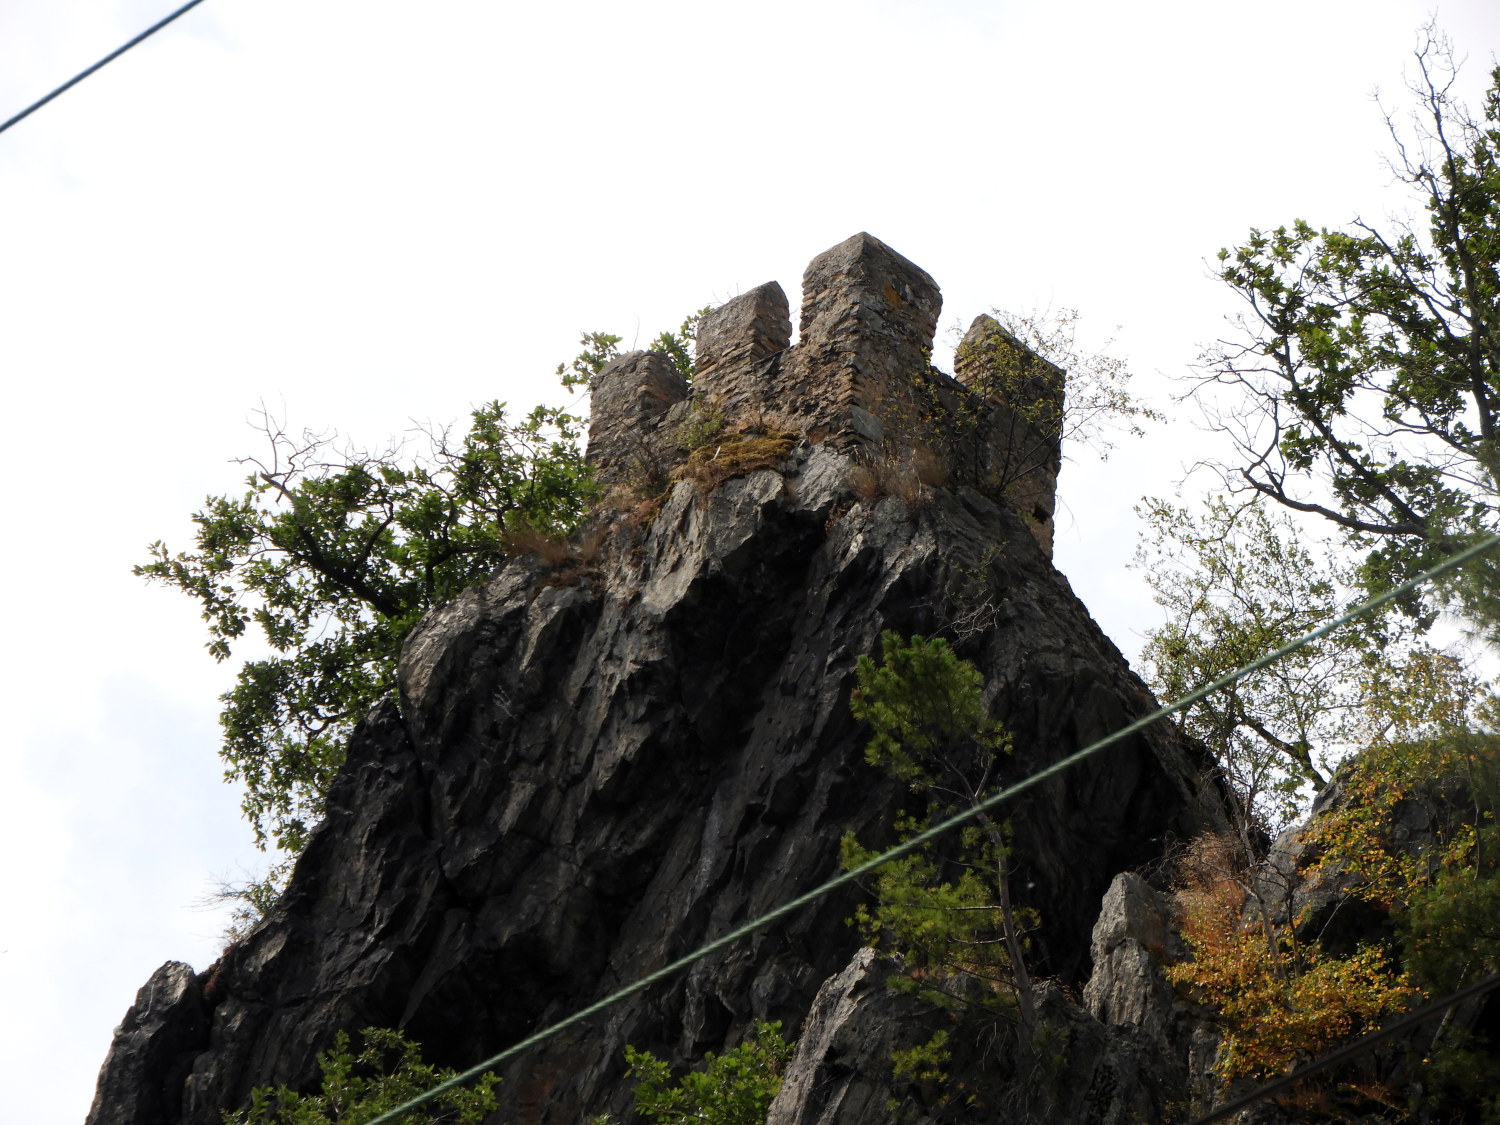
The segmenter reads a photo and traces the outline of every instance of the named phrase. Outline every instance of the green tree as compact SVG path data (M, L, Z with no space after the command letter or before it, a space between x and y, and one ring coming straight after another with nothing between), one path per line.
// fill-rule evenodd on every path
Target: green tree
M237 1114L223 1113L224 1125L361 1125L453 1077L456 1071L437 1069L423 1063L419 1047L396 1030L371 1027L361 1032L362 1050L354 1054L347 1032L339 1032L334 1047L317 1058L322 1078L318 1093L306 1095L285 1087L253 1089L249 1105ZM426 1107L403 1116L406 1125L479 1125L498 1105L494 1090L500 1079L492 1073L485 1073L468 1088L460 1087L443 1093Z
M1488 693L1461 661L1425 643L1397 614L1388 611L1354 621L1191 705L1177 718L1184 730L1203 741L1213 753L1229 785L1241 830L1284 828L1306 810L1308 790L1322 790L1341 761L1399 741L1466 738L1489 722L1475 707ZM1197 513L1165 501L1149 499L1140 510L1150 526L1135 559L1169 617L1163 626L1147 632L1142 657L1143 675L1160 698L1177 700L1334 619L1354 598L1357 571L1328 543L1309 548L1288 516L1254 500L1236 505L1216 496ZM1382 768L1396 768L1387 754Z
M1450 45L1429 26L1412 87L1419 103L1409 130L1387 117L1396 148L1392 166L1427 212L1425 226L1356 220L1345 229L1316 228L1302 219L1271 231L1253 230L1244 245L1219 251L1220 277L1249 303L1240 339L1222 342L1206 356L1207 379L1232 388L1237 397L1214 420L1236 443L1237 457L1224 469L1227 485L1329 520L1368 553L1363 580L1375 588L1395 584L1500 523L1496 501L1497 427L1500 423L1500 68L1495 71L1478 120L1453 97L1455 72ZM1404 606L1412 614L1423 613L1419 598Z
M159 541L135 573L181 590L199 601L210 632L209 653L225 660L254 623L272 654L245 662L221 712L227 778L245 784L243 808L260 842L297 853L322 811L323 796L342 760L348 730L392 686L400 643L425 612L490 574L502 560L513 537L523 533L566 534L581 520L595 492L580 444L581 418L547 406L514 420L499 402L474 410L468 432L456 440L446 431L424 434L426 450L413 454L398 446L376 454L338 446L329 438L309 433L295 439L268 421L269 459L254 459L244 494L209 497L196 516L195 549L175 554Z
M1147 633L1142 655L1145 678L1160 698L1172 701L1198 689L1338 616L1356 578L1353 568L1336 560L1318 561L1299 538L1290 520L1256 503L1235 503L1212 497L1198 513L1160 499L1148 499L1138 511L1149 525L1135 558L1169 620ZM1392 641L1384 621L1367 619L1304 648L1195 703L1179 716L1182 727L1208 746L1223 769L1246 820L1262 818L1275 827L1289 822L1301 807L1304 787L1324 788L1333 764L1349 750L1358 720L1366 669Z
M1421 997L1449 992L1500 968L1500 876L1497 872L1497 702L1487 687L1452 656L1421 649L1409 657L1395 679L1378 670L1365 705L1372 714L1361 733L1361 747L1339 770L1337 798L1299 829L1305 864L1299 872L1276 871L1228 838L1209 836L1195 841L1178 866L1179 926L1193 958L1167 967L1167 977L1216 1010L1223 1036L1216 1069L1223 1079L1273 1075L1362 1031ZM1402 1053L1411 1070L1403 1081L1419 1092L1434 1120L1500 1120L1490 1075L1495 1045L1482 1029L1468 1030L1461 1019L1418 1030ZM1367 919L1389 918L1389 927L1372 924L1329 941L1325 924L1340 915L1315 894L1297 917L1266 907L1262 894L1278 877L1290 879L1271 900L1286 906L1292 885L1345 887L1341 894L1368 904Z
M780 1035L780 1022L758 1021L742 1043L720 1055L707 1053L702 1067L674 1081L669 1064L648 1052L627 1046L625 1053L629 1068L626 1078L636 1080L635 1109L642 1118L667 1125L763 1125L771 1102L781 1086L784 1067L794 1047Z
M1372 1026L1422 993L1444 991L1478 978L1500 962L1495 815L1500 793L1495 733L1500 712L1490 688L1458 659L1406 635L1392 618L1334 633L1192 706L1180 721L1219 755L1236 804L1237 836L1201 838L1179 863L1179 925L1193 958L1167 968L1169 978L1216 1011L1224 1035L1216 1069L1225 1080L1276 1073ZM1140 558L1171 620L1147 638L1146 671L1157 691L1171 698L1208 683L1337 615L1353 570L1316 559L1289 522L1252 503L1237 507L1219 499L1197 515L1157 501L1146 511L1156 538ZM1489 1044L1454 1027L1421 1045L1422 1077L1433 1107L1478 1106L1487 1094L1464 1077ZM1309 882L1342 887L1372 908L1366 917L1389 917L1400 943L1374 925L1332 947L1309 915L1286 917L1292 889ZM1326 777L1337 764L1337 795L1300 830L1308 859L1295 873L1266 861L1257 828L1285 826L1299 810L1310 763Z
M972 825L879 868L874 879L874 905L861 905L854 920L867 940L897 955L904 972L891 983L941 1006L993 1003L998 997L1013 998L1025 1027L1034 1025L1035 1001L1025 959L1025 934L1035 917L1012 902L1008 827L982 813ZM942 638L902 637L889 631L883 635L881 660L862 655L857 668L858 686L851 698L851 712L872 731L865 758L906 784L925 806L920 814L903 813L896 825L902 840L981 801L997 781L1000 762L1010 751L1009 735L987 711L981 674L972 664L959 658ZM842 840L845 867L854 867L878 854L861 846L851 833Z

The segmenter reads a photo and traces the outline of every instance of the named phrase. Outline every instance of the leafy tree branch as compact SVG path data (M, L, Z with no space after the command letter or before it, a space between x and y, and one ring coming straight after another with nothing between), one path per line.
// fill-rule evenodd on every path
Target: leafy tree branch
M581 449L582 419L564 410L542 406L517 419L498 401L473 411L467 432L420 430L416 440L372 453L311 432L295 436L263 414L268 455L243 461L253 469L240 496L210 496L195 517L195 548L175 553L159 541L136 574L183 591L200 602L215 659L227 660L254 624L272 655L246 660L221 712L227 778L246 785L243 807L261 843L296 853L321 813L322 797L343 758L344 741L354 721L393 686L399 644L424 613L491 573L505 557L511 537L525 531L564 535L580 522L595 491Z
M1227 486L1330 521L1368 554L1361 579L1373 589L1395 584L1499 524L1497 503L1497 409L1500 405L1500 129L1500 69L1495 70L1478 119L1454 99L1455 66L1450 45L1430 26L1416 56L1415 111L1410 126L1386 116L1396 151L1391 166L1427 212L1422 227L1393 220L1382 227L1357 217L1346 229L1317 228L1302 219L1270 231L1255 229L1241 246L1219 251L1220 277L1247 302L1238 338L1222 341L1204 355L1204 381L1229 390L1228 404L1210 408L1210 423L1230 437L1237 457L1220 466ZM1403 606L1413 616L1424 616L1418 598Z

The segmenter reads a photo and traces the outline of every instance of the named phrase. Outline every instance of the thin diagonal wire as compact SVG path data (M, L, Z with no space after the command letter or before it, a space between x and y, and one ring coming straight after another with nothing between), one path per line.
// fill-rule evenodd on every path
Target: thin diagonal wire
M1 134L88 77L194 7L204 0L192 0L129 41L125 44L0 125Z
M1457 1005L1500 986L1500 973L1495 973L1406 1015L1390 1024L1293 1071L1234 1101L1226 1104L1195 1120L1191 1125L1206 1125L1229 1117L1287 1088L1320 1071L1348 1061L1366 1052L1381 1042L1413 1027L1430 1020Z
M1500 534L1487 538L1384 593L1366 601L1329 622L1062 759L1020 781L998 791L982 801L717 938L565 1018L529 1036L488 1059L371 1120L366 1125L393 1125L401 1116L551 1038L562 1031L675 974L736 941L800 909L837 888L864 877L890 861L903 856L1140 731L1380 607L1416 589L1500 544Z

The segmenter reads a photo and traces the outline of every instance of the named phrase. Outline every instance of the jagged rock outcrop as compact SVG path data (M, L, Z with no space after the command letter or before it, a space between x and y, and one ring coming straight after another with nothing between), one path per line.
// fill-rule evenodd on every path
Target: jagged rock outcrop
M1135 873L1123 872L1114 879L1104 898L1092 937L1092 974L1082 996L1091 1014L1108 1025L1135 1025L1165 1046L1168 1042L1174 1004L1172 991L1161 972L1163 962L1182 958L1187 953L1175 931L1172 905L1168 898Z
M743 325L750 343L721 337L705 353L711 391L740 411L783 369L796 389L779 403L800 434L779 463L712 484L683 479L643 510L604 512L576 557L554 567L527 556L428 616L405 643L398 701L381 702L355 732L327 808L281 902L203 978L201 1004L133 1009L105 1067L90 1125L158 1120L164 1125L215 1125L257 1085L309 1082L315 1056L341 1028L400 1026L439 1064L465 1067L836 873L842 833L887 839L904 793L862 760L863 734L847 709L855 662L887 630L945 635L986 674L988 700L1015 740L1002 777L1022 777L1155 708L1153 700L1050 563L1029 520L977 476L881 494L850 489L851 474L877 451L858 410L888 433L905 422L900 376L952 396L976 393L924 365L939 300L931 278L865 234L815 260L797 347L773 352L768 297L708 326ZM803 1084L803 1110L779 1109L783 1121L884 1121L888 1058L875 1059L879 1035L838 1031L861 1012L893 1011L846 920L861 892L850 887L530 1051L506 1071L497 1121L563 1123L629 1108L621 1048L629 1042L681 1061L736 1041L755 1018L781 1019L815 1071L848 1040L855 1076L830 1118L817 1076ZM1201 753L1164 726L1135 736L1028 793L1013 809L1017 893L1043 920L1035 939L1036 972L1051 979L1044 1004L1077 1044L1059 1081L1104 1099L1109 1122L1157 1104L1142 1075L1150 1030L1112 1032L1065 998L1088 978L1097 905L1117 874L1160 856L1167 840L1220 822L1223 814ZM596 382L593 458L607 463L663 429L679 388L649 355L615 365ZM937 418L927 432L957 456L978 438ZM813 389L819 370L838 384L827 403Z
M169 961L159 968L139 991L134 1004L118 1029L103 1067L90 1116L131 1125L149 1125L179 1118L183 1084L192 1063L200 1052L208 1031L208 1011L197 976L190 965Z
M945 1119L1017 1122L1068 1122L1083 1125L1127 1125L1168 1120L1188 1103L1186 1072L1172 1048L1133 1024L1098 1020L1074 1003L1056 981L1042 982L1037 995L1037 1029L1033 1043L1019 1036L1016 1026L992 1014L936 1012L909 995L891 992L884 981L890 970L864 948L840 974L829 979L813 1001L780 1090L770 1107L766 1125L861 1125L865 1122ZM927 1084L894 1077L892 1052L913 1048L936 1031L946 1031L953 1059L944 1082Z

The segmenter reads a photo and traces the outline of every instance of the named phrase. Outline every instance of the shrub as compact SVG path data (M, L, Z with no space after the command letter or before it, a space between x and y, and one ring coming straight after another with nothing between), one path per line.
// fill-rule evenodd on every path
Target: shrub
M1210 834L1196 840L1179 866L1178 902L1182 934L1192 953L1191 959L1166 968L1167 979L1217 1010L1223 1035L1215 1070L1226 1083L1248 1077L1269 1078L1366 1029L1382 1016L1403 1009L1415 992L1405 974L1392 967L1384 950L1366 945L1347 956L1330 956L1314 942L1298 942L1292 926L1272 924L1258 908L1246 909L1250 875L1238 861L1237 842Z
M422 1062L419 1046L395 1030L371 1027L361 1032L364 1048L355 1055L346 1032L338 1033L334 1047L317 1058L323 1081L317 1094L301 1094L285 1086L253 1089L249 1106L237 1114L223 1113L224 1125L359 1125L395 1108L454 1076L454 1071L436 1069ZM494 1089L500 1078L487 1072L470 1087L446 1091L426 1107L403 1116L404 1125L478 1125L497 1105Z
M670 1066L650 1053L627 1046L628 1078L636 1078L635 1109L642 1118L669 1125L763 1125L771 1102L781 1085L784 1066L794 1047L780 1035L780 1022L757 1021L744 1042L720 1055L707 1053L702 1069L689 1072L674 1083Z

